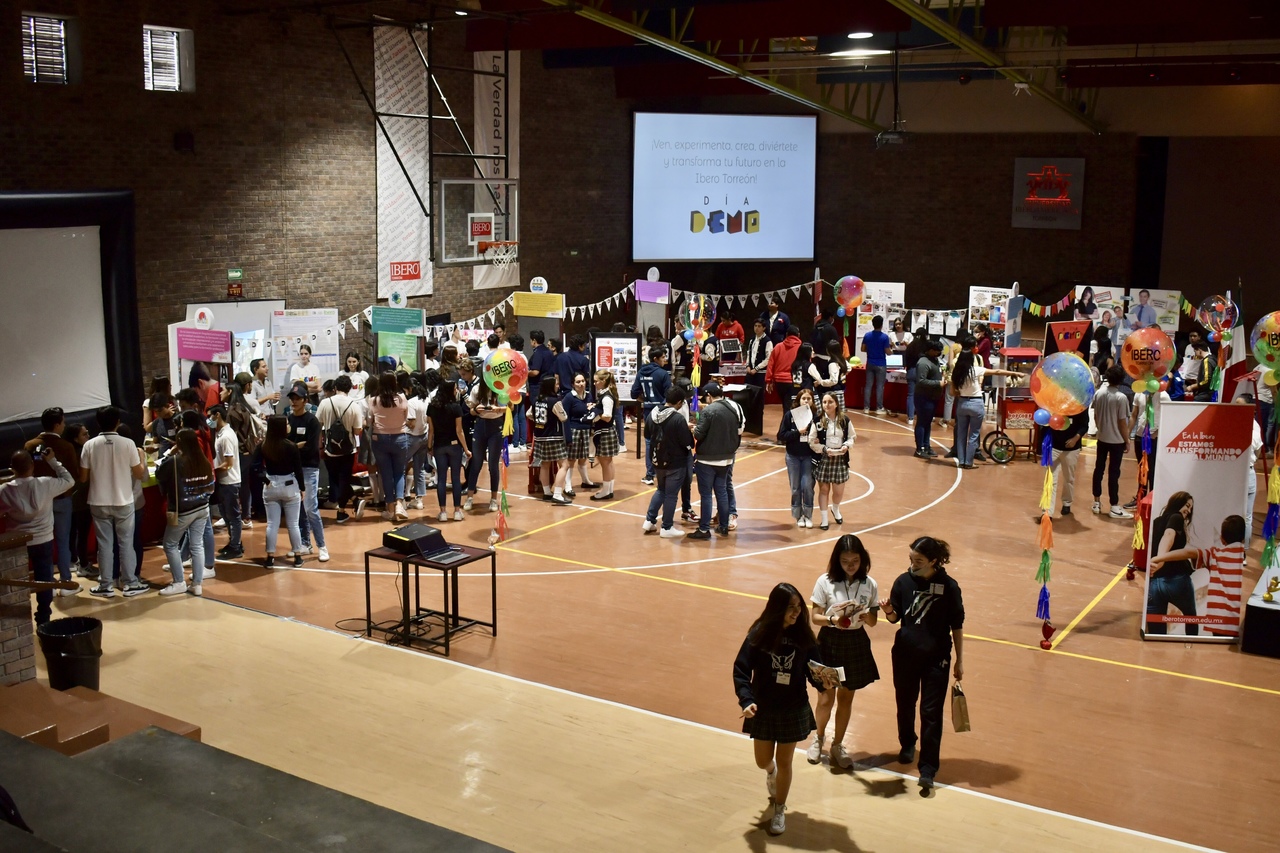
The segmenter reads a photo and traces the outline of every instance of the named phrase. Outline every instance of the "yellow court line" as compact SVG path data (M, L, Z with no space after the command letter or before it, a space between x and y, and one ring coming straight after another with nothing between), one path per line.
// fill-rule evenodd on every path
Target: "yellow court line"
M506 550L528 556L626 575L637 576L672 584L758 600L767 600L765 596L671 578L620 568L603 566L562 557L544 554L498 545L497 549ZM1053 649L1047 653L1098 663L1107 664L1157 674L1272 695L1280 696L1280 690L1255 686L1093 656ZM977 641L1045 653L1039 646L965 633L965 638ZM1090 605L1090 609L1116 583L1115 579ZM1068 629L1074 626L1079 618Z
M1051 648L1055 649L1078 624L1115 586L1127 572L1127 568L1120 570L1107 586L1102 589L1086 607L1082 610L1052 642Z

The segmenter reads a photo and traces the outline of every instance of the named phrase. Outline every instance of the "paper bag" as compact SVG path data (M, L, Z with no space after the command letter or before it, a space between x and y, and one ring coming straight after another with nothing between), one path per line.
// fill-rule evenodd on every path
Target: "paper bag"
M959 681L953 683L951 694L951 704L952 718L954 730L958 733L970 731L970 720L966 697Z

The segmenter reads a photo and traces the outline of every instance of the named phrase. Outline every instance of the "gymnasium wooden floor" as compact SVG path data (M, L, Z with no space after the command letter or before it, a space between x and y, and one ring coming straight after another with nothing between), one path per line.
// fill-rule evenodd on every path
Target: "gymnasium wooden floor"
M1231 850L1275 849L1269 811L1279 780L1270 725L1280 704L1280 661L1243 655L1232 646L1142 642L1137 635L1142 586L1124 580L1132 527L1088 512L1092 455L1086 450L1077 479L1076 515L1056 523L1051 609L1059 629L1052 652L1038 648L1036 514L1043 469L1027 461L969 471L915 459L904 422L861 415L842 527L798 531L790 520L782 449L744 445L735 470L741 526L728 538L699 543L640 535L649 493L633 454L619 459L618 501L561 508L523 497L524 463L511 466L513 535L499 547L499 637L476 631L456 641L451 662L225 607L220 601L330 629L364 619L362 551L379 543L384 524L376 520L325 527L333 561L272 573L252 564L221 563L202 600L75 598L57 605L69 613L102 613L108 621L103 689L203 725L207 742L517 850L640 849L762 849L770 845L813 849L1126 849L1175 842ZM786 580L808 593L842 531L862 535L883 589L905 568L907 544L920 533L948 539L967 607L966 681L975 731L944 735L938 795L923 801L897 764L889 654L894 628L883 622L870 630L882 680L858 693L846 746L861 766L850 775L798 762L788 833L771 840L756 823L767 813L762 786L740 727L730 676L732 658L772 584ZM488 614L488 563L464 569L461 592L463 615ZM372 581L376 621L399 618L397 577L389 566ZM493 518L480 511L442 528L451 541L483 545ZM162 581L161 556L149 550L144 575ZM262 555L261 524L245 538L250 556ZM434 604L435 577L423 583L424 604ZM1135 474L1126 462L1124 491Z

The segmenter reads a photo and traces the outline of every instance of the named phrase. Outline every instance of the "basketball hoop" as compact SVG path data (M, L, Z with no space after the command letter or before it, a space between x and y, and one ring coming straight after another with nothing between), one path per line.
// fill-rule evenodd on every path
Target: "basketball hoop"
M518 241L480 241L477 247L479 254L490 260L496 269L504 271L512 265L518 258Z

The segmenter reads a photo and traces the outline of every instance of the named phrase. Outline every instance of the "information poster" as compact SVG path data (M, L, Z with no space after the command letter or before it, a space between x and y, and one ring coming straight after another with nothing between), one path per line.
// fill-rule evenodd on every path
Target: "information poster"
M642 339L638 333L633 335L601 335L592 337L591 347L593 370L608 370L613 374L620 400L624 402L630 402L634 399L631 395L631 389L637 377Z
M1151 534L1148 538L1148 564L1142 632L1145 639L1175 639L1179 641L1232 641L1239 635L1244 551L1241 545L1247 478L1254 475L1249 466L1254 408L1249 405L1183 402L1160 405L1158 445L1152 504ZM1157 567L1151 561L1169 553L1177 544L1196 551L1192 559L1170 560ZM1178 512L1172 526L1160 521ZM1166 527L1176 528L1171 536L1158 535ZM1185 534L1185 544L1175 530L1180 527Z
M321 380L332 378L340 371L340 337L337 330L339 321L337 308L329 309L292 309L275 311L272 315L270 339L271 345L271 378L276 387L283 388L288 379L292 365L298 363L300 348L305 344L311 348L311 360Z
M412 371L420 370L420 339L425 321L425 315L423 309L395 308L375 305L371 310L370 324L377 340L376 353L380 369L396 370L402 368Z
M905 282L864 282L864 301L858 308L856 316L856 324L853 329L854 339L849 342L850 355L861 355L861 343L863 336L873 328L872 324L874 316L881 316L885 319L882 331L889 332L895 319L907 320L907 312L905 308ZM836 323L843 336L843 320L837 318Z
M968 330L971 334L979 324L985 324L990 328L992 341L997 345L1003 345L1006 324L1008 317L1008 302L1012 294L1012 289L980 286L970 287L968 318Z
M1072 307L1072 318L1076 320L1086 320L1104 327L1109 330L1113 346L1118 344L1125 329L1124 322L1125 291L1120 288L1101 286L1082 285L1076 287L1074 293L1075 300Z
M1170 335L1177 331L1179 325L1180 291L1175 291L1143 288L1128 290L1128 304L1124 316L1124 334L1144 328L1156 326Z
M178 328L176 332L177 350L180 359L192 361L217 362L232 362L232 332L197 328Z
M1078 352L1088 360L1089 352L1089 338L1091 323L1086 320L1048 322L1046 326L1045 343L1044 353L1046 356L1056 352Z

